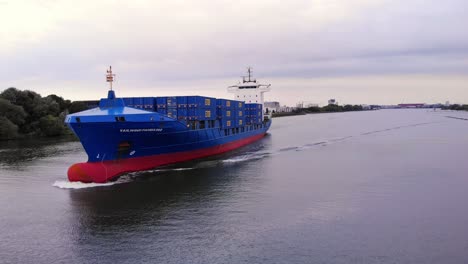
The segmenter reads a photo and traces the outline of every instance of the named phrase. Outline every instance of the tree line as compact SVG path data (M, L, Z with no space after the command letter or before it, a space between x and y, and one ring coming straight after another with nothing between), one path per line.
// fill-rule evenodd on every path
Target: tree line
M445 110L461 110L468 111L468 105L464 104L463 105L457 104L451 104L453 105L446 106L442 106L442 109Z
M28 90L21 90L11 87L0 93L0 140L4 140L35 136L56 136L70 134L71 132L63 122L67 114L81 111L87 109L86 103L78 102L72 102L54 94L43 97L38 93Z

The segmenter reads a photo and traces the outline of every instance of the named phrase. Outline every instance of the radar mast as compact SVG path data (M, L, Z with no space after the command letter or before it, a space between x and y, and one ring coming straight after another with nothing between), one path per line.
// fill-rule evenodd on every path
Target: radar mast
M112 68L110 65L109 68L107 71L106 77L106 81L110 83L110 89L112 92L112 85L114 80L115 74L112 73Z

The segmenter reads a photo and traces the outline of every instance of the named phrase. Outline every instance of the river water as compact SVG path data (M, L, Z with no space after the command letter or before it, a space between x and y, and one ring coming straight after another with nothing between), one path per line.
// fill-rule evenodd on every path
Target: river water
M254 144L224 155L144 172L129 174L110 184L87 184L66 182L66 170L70 164L87 160L79 142L55 139L0 143L0 263L426 263L468 263L468 120L447 117L468 118L468 113L421 110L380 110L376 111L297 116L274 119L268 136Z

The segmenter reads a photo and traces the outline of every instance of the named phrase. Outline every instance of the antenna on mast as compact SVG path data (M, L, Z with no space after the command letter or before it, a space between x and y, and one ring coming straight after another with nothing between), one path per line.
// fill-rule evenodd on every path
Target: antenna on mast
M248 76L242 76L243 80L243 83L249 82L253 82L256 83L256 79L252 79L251 77L252 77L253 70L252 72L252 67L248 66L250 67L247 67L247 70ZM246 78L246 77L248 77L247 81Z
M107 70L106 81L110 83L110 90L112 90L112 85L114 80L115 74L112 73L112 68L113 67L109 66L109 70Z

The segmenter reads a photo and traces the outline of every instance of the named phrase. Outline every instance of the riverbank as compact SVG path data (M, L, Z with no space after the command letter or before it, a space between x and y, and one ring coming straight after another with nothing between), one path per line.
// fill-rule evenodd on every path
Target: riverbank
M360 105L346 105L342 106L338 105L326 105L328 106L320 107L312 107L296 110L289 112L273 113L272 116L274 118L279 117L283 117L301 115L317 113L324 113L345 112L358 111L362 111L364 110L362 106Z

